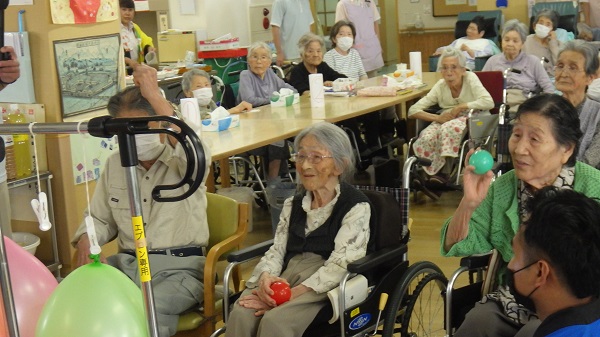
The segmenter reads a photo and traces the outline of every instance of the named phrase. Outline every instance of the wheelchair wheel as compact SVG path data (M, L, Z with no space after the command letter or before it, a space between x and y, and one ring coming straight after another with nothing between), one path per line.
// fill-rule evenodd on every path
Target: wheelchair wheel
M382 336L386 337L397 336L412 336L407 334L403 324L405 315L411 316L406 307L410 304L409 300L414 299L412 295L415 294L423 293L424 284L420 290L418 285L430 275L440 275L443 279L443 273L438 266L431 262L426 261L422 261L411 265L403 276L398 286L393 292L388 300L387 307L384 313L384 323ZM443 310L441 314L442 319L441 326L443 326Z
M437 273L433 273L427 275L420 281L412 294L408 297L406 309L401 324L401 336L409 336L413 337L428 336L438 336L442 337L446 335L444 324L445 303L444 298L447 283L447 279L441 274Z

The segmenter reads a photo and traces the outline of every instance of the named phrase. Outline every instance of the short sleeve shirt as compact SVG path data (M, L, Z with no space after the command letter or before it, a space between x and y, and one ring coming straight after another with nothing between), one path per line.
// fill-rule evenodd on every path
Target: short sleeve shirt
M286 59L296 59L300 58L299 49L297 45L301 36L310 31L310 26L314 21L308 0L274 0L272 7L271 25L276 26L280 28L280 37L282 46Z

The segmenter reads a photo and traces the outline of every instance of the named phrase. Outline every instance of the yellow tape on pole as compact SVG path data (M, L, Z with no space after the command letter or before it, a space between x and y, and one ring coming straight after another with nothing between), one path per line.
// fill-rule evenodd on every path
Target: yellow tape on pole
M143 221L141 216L135 216L137 217L132 217L132 221L134 238L136 246L136 252L140 277L141 282L151 282L151 276L147 248L145 235Z

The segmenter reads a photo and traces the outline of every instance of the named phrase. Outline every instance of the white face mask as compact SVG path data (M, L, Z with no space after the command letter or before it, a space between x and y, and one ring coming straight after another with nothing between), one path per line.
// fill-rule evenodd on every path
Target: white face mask
M208 106L212 100L213 94L212 88L208 87L207 88L203 88L197 89L192 92L194 96L198 101L199 106Z
M160 134L135 134L137 155L139 161L146 161L155 159L162 153L164 146L160 141Z
M348 51L353 45L354 41L352 37L345 36L337 39L336 45L342 50L344 51Z
M535 32L536 36L542 39L547 37L551 30L551 28L540 24L536 24L535 28Z

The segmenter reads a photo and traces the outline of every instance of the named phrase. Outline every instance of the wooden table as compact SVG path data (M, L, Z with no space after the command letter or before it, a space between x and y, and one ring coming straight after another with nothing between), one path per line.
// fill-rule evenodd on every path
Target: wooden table
M400 118L406 118L407 108L407 103L423 97L442 76L438 73L423 73L423 80L427 85L409 92L391 97L343 97L325 96L325 107L319 108L311 107L310 98L306 96L302 96L299 104L286 107L272 107L268 105L260 107L254 112L247 112L240 114L240 126L221 132L202 132L202 138L210 149L213 161L219 161L221 170L221 186L230 187L228 157L237 154L295 136L303 129L319 121L337 122L393 106L397 106L397 112ZM371 86L380 85L382 78L377 77L361 82L365 86ZM207 185L210 191L214 191L214 183L213 179L208 179Z
M300 119L305 119L324 120L333 123L365 114L392 106L397 106L396 111L399 118L406 118L407 112L407 103L414 100L419 99L428 93L432 87L441 77L441 73L435 73L427 72L423 74L423 80L426 86L406 92L401 92L397 95L392 97L340 97L325 95L325 107L319 108L311 107L309 96L301 96L299 104L295 104L287 107L272 107L268 105L257 108L260 111L242 113L240 116L241 120L256 119L281 120ZM382 77L380 76L360 82L364 87L371 86L381 85Z
M275 120L257 119L245 119L240 121L240 126L219 132L203 132L201 136L205 143L210 148L211 156L213 161L218 161L220 166L221 187L230 187L230 183L229 178L230 174L228 157L266 145L295 136L302 130L318 121L310 119ZM213 175L212 165L206 185L209 191L214 192L215 190Z

